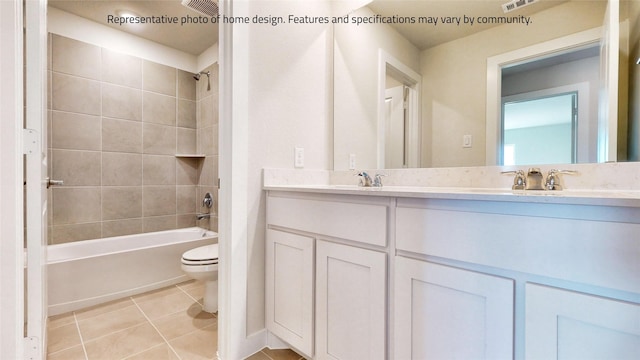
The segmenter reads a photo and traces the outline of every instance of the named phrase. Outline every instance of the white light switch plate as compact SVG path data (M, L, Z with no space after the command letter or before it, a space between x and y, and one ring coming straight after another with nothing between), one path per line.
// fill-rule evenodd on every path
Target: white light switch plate
M472 146L472 135L463 135L463 148L471 148Z
M295 147L294 150L294 167L299 168L303 168L304 166L304 148L299 147Z
M356 154L349 154L349 170L352 170L356 169Z

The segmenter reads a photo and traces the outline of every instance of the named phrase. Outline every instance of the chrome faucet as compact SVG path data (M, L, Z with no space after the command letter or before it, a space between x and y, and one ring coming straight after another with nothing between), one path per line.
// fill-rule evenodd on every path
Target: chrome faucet
M563 170L551 169L548 173L545 182L545 188L548 190L561 190L564 188L561 184L560 174L564 174L573 175L577 174L577 171L569 170Z
M369 187L373 186L373 181L370 176L366 172L362 171L357 174L360 178L358 186L363 187Z
M529 168L527 174L525 184L525 190L544 190L543 181L543 177L542 173L539 168Z
M206 218L210 218L211 214L205 213L201 214L197 214L196 217L197 220L202 220Z
M514 181L513 180L512 190L524 190L526 186L526 182L525 175L523 170L516 170L514 171L504 171L500 173L503 174L515 174Z
M374 180L372 186L375 187L381 187L383 186L381 177L386 176L385 174L376 174L374 178Z

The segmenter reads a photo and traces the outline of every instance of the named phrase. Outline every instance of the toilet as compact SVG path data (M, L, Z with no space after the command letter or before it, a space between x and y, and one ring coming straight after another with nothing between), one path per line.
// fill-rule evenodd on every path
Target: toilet
M205 281L205 289L203 311L211 313L217 312L218 308L218 244L213 244L192 249L187 251L182 255L181 264L182 270L190 277L197 280L201 280Z

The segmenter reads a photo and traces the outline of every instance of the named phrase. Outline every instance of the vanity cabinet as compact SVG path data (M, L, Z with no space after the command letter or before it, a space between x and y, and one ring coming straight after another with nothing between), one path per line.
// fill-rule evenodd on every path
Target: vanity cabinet
M513 280L418 260L402 257L396 257L395 265L394 316L395 325L394 340L394 359L512 359L513 349L514 284Z
M386 359L387 346L387 238L389 199L364 199L360 197L333 197L279 193L270 193L267 199L266 262L266 325L268 330L307 357L315 359ZM371 221L362 221L363 216Z
M525 338L526 359L630 359L637 359L640 353L640 305L542 285L530 283L526 285L526 321Z
M317 258L316 273L316 358L349 360L354 359L385 359L386 325L386 255L381 252L319 240L316 246Z
M471 358L533 360L541 359L636 358L640 350L640 201L607 202L555 197L541 193L539 197L518 195L487 196L412 192L411 196L385 189L355 190L345 194L323 188L316 190L269 191L267 198L267 329L311 359L412 359Z

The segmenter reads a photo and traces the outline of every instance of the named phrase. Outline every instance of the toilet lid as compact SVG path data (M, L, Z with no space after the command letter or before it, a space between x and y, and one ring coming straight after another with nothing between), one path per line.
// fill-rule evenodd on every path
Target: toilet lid
M185 264L196 264L200 265L207 264L218 264L218 244L213 244L196 248L185 252L182 257L182 262Z

